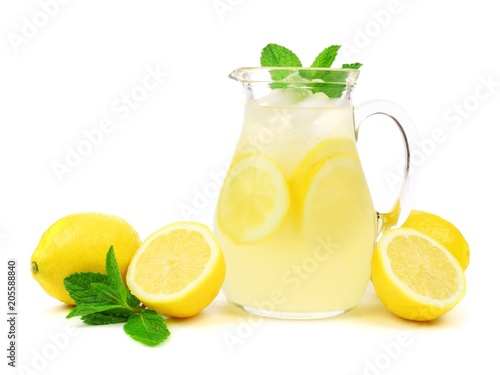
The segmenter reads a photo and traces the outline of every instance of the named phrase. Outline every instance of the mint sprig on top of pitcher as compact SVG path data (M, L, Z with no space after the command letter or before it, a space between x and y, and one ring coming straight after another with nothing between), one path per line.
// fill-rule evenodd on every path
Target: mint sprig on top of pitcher
M348 72L337 70L318 70L314 71L308 70L292 70L280 69L271 71L271 76L274 81L284 81L283 83L279 82L274 82L270 84L273 89L277 89L289 86L289 82L302 82L306 81L308 87L313 93L322 92L331 98L340 98L345 88L345 84L340 83L346 80ZM297 68L304 67L298 57L294 52L287 48L277 44L270 43L262 49L260 61L262 67L281 67L286 68L290 67ZM330 68L335 60L341 45L331 45L318 54L312 64L310 68ZM342 64L341 69L358 69L362 66L361 62Z

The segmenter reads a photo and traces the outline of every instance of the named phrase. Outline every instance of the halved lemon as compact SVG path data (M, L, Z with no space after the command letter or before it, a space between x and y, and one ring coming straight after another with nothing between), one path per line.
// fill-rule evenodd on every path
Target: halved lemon
M220 195L217 211L217 222L221 231L235 243L249 243L256 242L275 232L283 221L288 211L290 198L286 179L284 174L275 161L268 157L261 154L252 154L242 158L230 168Z
M384 233L377 244L372 260L372 281L377 294L390 311L399 316L406 319L421 321L426 321L434 319L451 310L464 296L466 289L466 282L462 267L453 255L442 245L430 237L416 230L407 228L393 228Z
M458 228L448 221L437 215L424 211L412 210L407 219L402 225L404 227L415 229L431 237L442 244L444 246L454 255L461 265L464 271L467 269L470 259L470 250L469 245Z
M188 317L196 314L209 305L219 292L225 277L225 262L219 244L209 228L202 224L193 222L179 222L165 226L148 237L133 256L127 272L127 285L135 296L146 306L164 315L175 317Z

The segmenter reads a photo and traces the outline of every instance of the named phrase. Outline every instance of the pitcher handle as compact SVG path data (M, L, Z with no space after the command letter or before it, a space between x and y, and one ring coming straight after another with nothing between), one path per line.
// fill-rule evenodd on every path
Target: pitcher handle
M394 103L384 100L373 100L356 107L354 111L356 139L357 139L360 126L364 120L373 115L379 114L387 116L391 118L397 126L402 136L405 150L405 164L404 168L403 179L397 199L390 211L385 213L381 213L377 212L378 224L378 231L379 233L397 225L401 225L406 219L410 213L415 199L416 169L413 162L413 158L418 148L418 136L412 121L406 112L400 107Z

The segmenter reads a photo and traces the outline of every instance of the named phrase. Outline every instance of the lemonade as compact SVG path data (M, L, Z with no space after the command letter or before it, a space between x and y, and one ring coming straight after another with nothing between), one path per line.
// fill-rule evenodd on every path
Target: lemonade
M220 197L214 225L214 232L220 244L226 260L227 270L223 291L227 299L245 310L269 316L300 318L311 318L336 315L355 307L364 294L370 275L370 263L377 233L377 217L356 149L352 107L349 99L333 99L321 92L298 88L272 90L267 95L248 101L245 107L243 127Z

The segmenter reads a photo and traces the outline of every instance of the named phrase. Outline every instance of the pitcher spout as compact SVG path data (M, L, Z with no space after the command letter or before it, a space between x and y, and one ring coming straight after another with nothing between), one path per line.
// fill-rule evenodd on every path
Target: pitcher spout
M248 70L245 68L238 68L229 74L229 78L234 80L240 82L240 83L246 81L246 80L248 76Z

